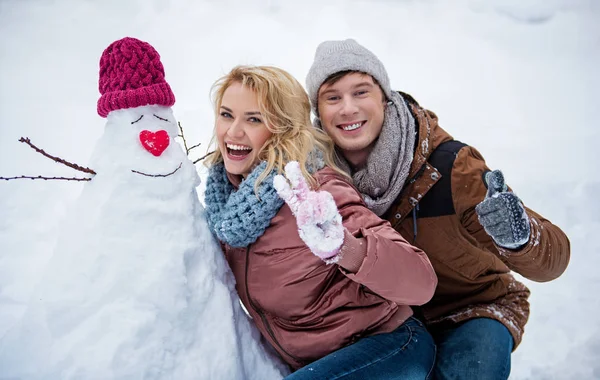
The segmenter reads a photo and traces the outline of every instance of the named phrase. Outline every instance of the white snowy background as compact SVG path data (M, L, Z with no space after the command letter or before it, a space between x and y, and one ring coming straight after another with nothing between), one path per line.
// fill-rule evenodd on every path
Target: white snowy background
M181 0L0 0L0 176L43 175L73 176L79 173L50 161L16 140L26 135L46 151L85 166L106 121L96 114L98 63L102 51L113 41L129 35L149 42L161 53L167 79L176 94L175 116L183 123L188 142L204 144L194 154L204 155L211 134L213 119L209 91L211 84L236 64L270 64L287 69L303 83L317 44L326 39L354 38L375 52L386 65L394 88L411 93L423 106L437 112L442 126L456 138L479 148L491 168L503 170L508 182L527 205L562 227L571 239L572 255L570 266L562 277L547 284L526 283L531 287L531 318L522 344L513 356L512 379L600 379L600 301L600 243L597 238L600 227L600 181L597 167L600 126L592 109L600 107L600 0L362 0L305 1ZM0 182L0 337L19 320L34 286L50 256L65 214L82 189L77 182L16 180Z

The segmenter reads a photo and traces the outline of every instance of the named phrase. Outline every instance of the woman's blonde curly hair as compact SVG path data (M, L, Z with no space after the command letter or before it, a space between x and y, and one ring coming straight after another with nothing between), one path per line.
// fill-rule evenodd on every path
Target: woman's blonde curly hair
M258 178L255 184L255 192L259 185L274 168L279 173L283 172L284 166L290 161L298 161L303 175L313 190L317 185L316 181L307 169L307 161L315 150L321 151L325 165L329 166L344 176L348 176L335 163L334 142L321 130L313 127L310 118L311 107L307 93L302 86L291 74L277 67L265 66L236 66L227 74L216 81L213 85L211 91L213 98L215 114L215 120L219 117L223 96L228 87L235 83L239 83L254 92L257 96L259 110L266 126L273 134L264 144L258 156L259 160L268 162L266 168ZM218 148L206 160L204 164L208 167L223 162L223 156ZM216 146L216 133L212 133L211 146Z

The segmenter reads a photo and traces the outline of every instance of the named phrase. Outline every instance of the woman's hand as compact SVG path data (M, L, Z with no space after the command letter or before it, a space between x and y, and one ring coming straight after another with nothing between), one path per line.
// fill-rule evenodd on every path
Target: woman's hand
M275 175L273 182L274 187L279 195L287 204L296 218L300 237L314 254L329 264L337 261L337 255L344 241L344 229L341 216L331 194L324 191L311 191L300 169L298 162L292 161L285 166L284 175Z

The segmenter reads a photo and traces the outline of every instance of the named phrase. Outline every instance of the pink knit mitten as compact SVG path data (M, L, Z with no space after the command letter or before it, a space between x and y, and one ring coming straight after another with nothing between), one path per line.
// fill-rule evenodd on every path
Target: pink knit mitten
M342 219L332 195L325 191L311 191L301 172L298 162L292 161L285 166L285 175L276 175L273 181L274 187L279 195L287 204L296 218L300 237L314 254L329 264L337 261L337 255L342 245L344 238L344 228L342 224Z

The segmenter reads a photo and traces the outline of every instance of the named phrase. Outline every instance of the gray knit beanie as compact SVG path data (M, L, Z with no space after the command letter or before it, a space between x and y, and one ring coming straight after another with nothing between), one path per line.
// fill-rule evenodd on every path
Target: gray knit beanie
M389 77L385 68L381 61L370 51L352 39L348 39L341 41L326 41L321 43L317 48L314 60L306 79L306 85L313 110L317 114L318 91L327 78L336 73L343 71L356 71L363 72L370 75L377 80L387 98L391 98L392 91L390 85Z

